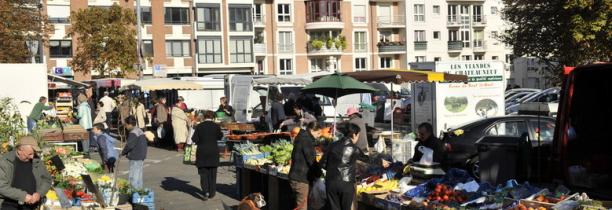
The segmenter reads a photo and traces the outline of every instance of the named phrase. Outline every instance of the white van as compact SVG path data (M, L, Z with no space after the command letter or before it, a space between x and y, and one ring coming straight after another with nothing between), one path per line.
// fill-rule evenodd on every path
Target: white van
M196 83L202 85L204 88L201 90L179 90L178 95L183 97L188 107L200 110L209 110L216 111L220 103L219 99L225 95L224 88L225 88L223 75L209 75L211 76L197 77L181 77L180 79L184 81L188 81Z

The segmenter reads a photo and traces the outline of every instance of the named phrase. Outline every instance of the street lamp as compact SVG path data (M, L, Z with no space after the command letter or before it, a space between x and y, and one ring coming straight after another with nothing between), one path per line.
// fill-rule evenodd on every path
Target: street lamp
M37 41L29 40L25 42L27 43L26 44L30 53L31 59L31 63L36 63L36 56L39 50L39 42Z

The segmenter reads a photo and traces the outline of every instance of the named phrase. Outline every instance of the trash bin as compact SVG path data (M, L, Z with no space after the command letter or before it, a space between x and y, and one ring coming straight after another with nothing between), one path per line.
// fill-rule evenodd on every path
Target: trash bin
M505 183L507 180L516 178L518 174L519 146L520 138L514 137L494 137L490 136L488 137L484 137L477 141L476 144L479 156L479 165L480 181L489 183L494 185Z

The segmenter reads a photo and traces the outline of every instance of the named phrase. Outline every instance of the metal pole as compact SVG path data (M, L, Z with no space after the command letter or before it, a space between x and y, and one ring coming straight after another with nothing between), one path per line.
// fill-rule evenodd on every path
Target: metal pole
M143 67L142 56L141 45L142 41L141 30L141 7L140 0L136 0L136 4L137 28L137 50L138 62L139 80L143 80Z

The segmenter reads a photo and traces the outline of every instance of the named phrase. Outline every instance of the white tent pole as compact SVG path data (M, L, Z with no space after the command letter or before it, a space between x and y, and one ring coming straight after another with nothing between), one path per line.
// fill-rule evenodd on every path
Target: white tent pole
M391 83L391 121L390 119L391 123L391 134L393 137L394 131L394 98L393 83Z

